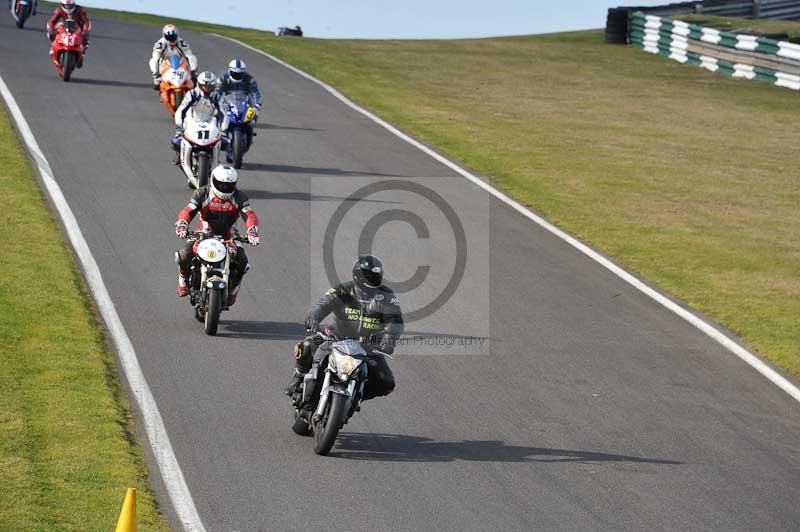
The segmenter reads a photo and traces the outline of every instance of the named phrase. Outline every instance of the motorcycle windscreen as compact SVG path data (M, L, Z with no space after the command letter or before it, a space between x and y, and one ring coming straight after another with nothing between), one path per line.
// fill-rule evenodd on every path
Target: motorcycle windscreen
M191 115L195 122L200 123L207 123L214 120L214 109L212 105L204 99L196 104L192 107Z
M173 55L168 58L168 61L171 69L176 70L180 69L181 67L181 57L178 55Z
M235 91L225 95L225 97L229 104L231 106L238 121L243 121L244 117L249 109L249 98L248 94L242 91Z

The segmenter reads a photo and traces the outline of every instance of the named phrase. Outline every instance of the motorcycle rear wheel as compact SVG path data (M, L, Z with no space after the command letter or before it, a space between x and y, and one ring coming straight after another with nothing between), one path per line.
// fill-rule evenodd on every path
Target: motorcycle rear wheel
M346 414L346 397L337 393L332 393L330 398L326 407L326 413L320 421L315 425L314 432L314 452L319 455L327 455L333 446L339 431L344 423Z
M30 14L31 6L27 4L23 9L16 12L17 17L15 21L17 29L23 29L26 21Z
M222 306L222 290L218 289L211 289L209 294L207 307L205 315L204 328L205 333L212 336L216 335Z

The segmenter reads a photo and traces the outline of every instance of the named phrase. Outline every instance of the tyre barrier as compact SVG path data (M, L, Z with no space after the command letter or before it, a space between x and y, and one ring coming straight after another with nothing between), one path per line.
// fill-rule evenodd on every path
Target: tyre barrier
M629 38L631 46L680 62L698 65L710 71L738 78L765 81L777 86L800 90L800 45L752 35L744 35L724 32L681 21L637 12L630 15L630 33Z

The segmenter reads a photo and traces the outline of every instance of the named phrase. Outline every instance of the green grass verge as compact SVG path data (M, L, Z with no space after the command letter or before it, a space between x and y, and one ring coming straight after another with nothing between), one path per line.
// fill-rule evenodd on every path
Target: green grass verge
M0 285L0 497L0 531L113 531L127 487L136 487L140 531L165 531L169 529L155 507L124 393L118 384L114 360L108 349L85 286L56 221L47 206L4 108L0 106L0 185L8 202L0 217L7 238L17 246L2 253L3 281Z
M625 47L604 45L601 31L475 40L437 41L380 41L277 38L265 32L142 15L91 9L93 13L108 14L131 21L160 24L171 20L184 28L223 34L270 52L338 88L354 100L486 176L511 195L545 215L551 221L614 257L627 267L721 323L777 365L800 377L800 188L795 148L800 140L800 110L795 92L763 83L732 79Z

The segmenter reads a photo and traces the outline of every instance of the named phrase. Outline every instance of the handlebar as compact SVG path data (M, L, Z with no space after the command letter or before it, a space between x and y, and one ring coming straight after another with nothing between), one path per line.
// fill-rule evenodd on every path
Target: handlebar
M330 341L334 342L348 339L345 337L338 337L335 333L335 329L331 326L320 326L321 330L314 331L314 335L320 338L319 344L326 341ZM393 356L374 347L368 350L369 353L383 356L389 359L394 360ZM363 344L368 343L365 337L353 338L363 345ZM307 335L313 331L307 330Z
M224 243L238 242L247 243L249 242L248 238L242 235L234 228L232 232L232 238L226 239L219 235L212 235L211 233L200 231L187 231L185 239L188 242L195 242L203 239L214 238Z

